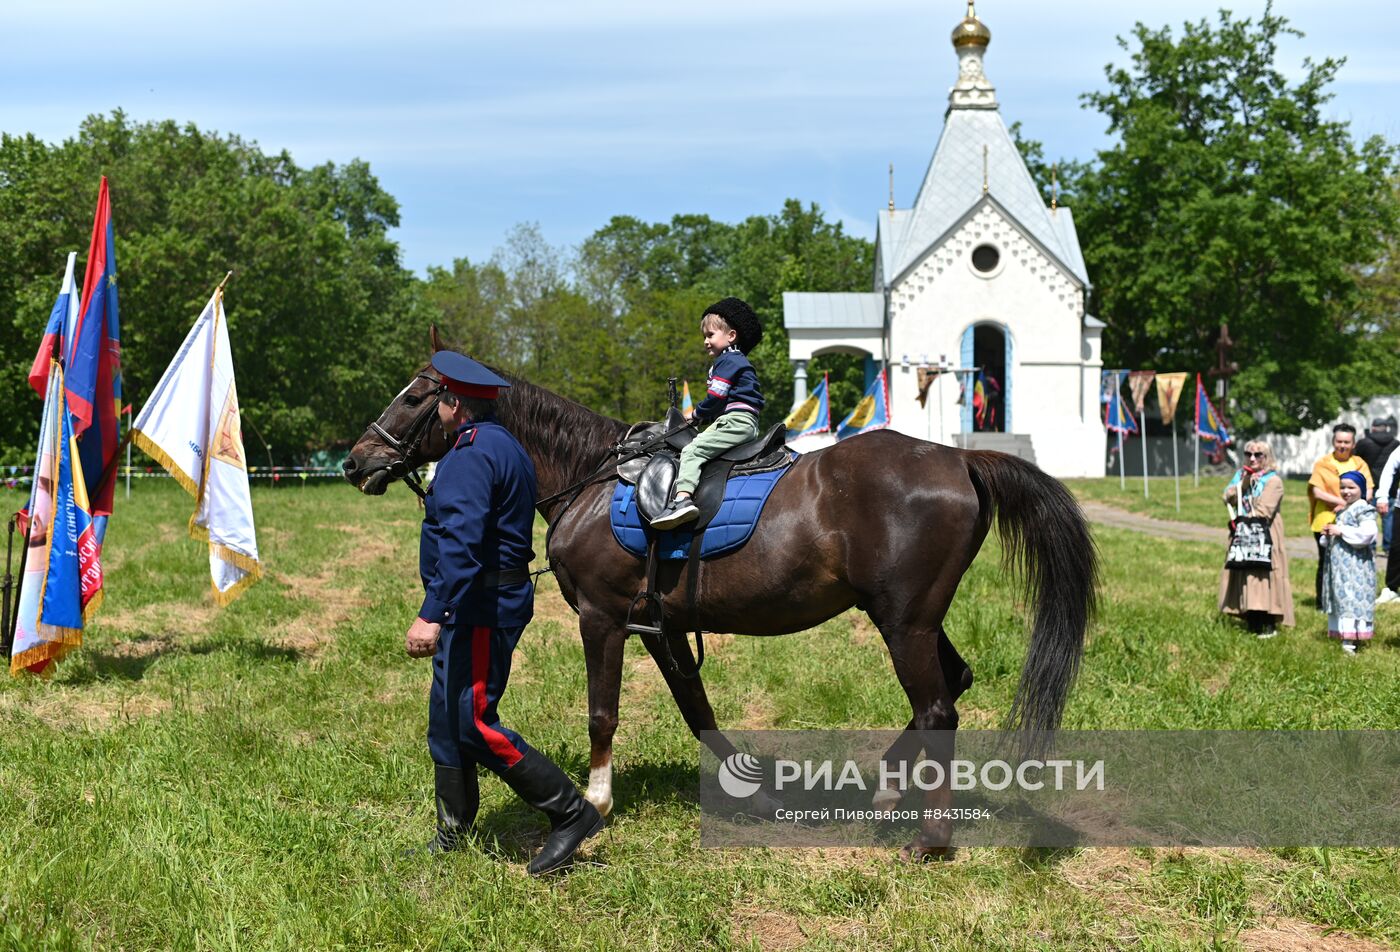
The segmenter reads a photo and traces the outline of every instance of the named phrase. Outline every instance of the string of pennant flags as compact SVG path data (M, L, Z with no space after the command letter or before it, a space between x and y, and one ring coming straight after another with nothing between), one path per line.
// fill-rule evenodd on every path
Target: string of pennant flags
M1139 422L1144 416L1146 399L1155 382L1159 410L1162 420L1170 422L1172 430L1173 473L1176 496L1176 509L1180 510L1180 472L1176 428L1176 412L1189 372L1158 373L1150 370L1112 370L1104 371L1102 377L1102 399L1105 429L1117 437L1116 453L1121 487L1126 489L1124 437L1142 434L1143 428ZM1193 432L1195 447L1194 481L1198 484L1202 441L1210 442L1218 452L1233 441L1224 418L1209 398L1200 373L1195 373L1196 391ZM1145 439L1141 446L1143 457L1142 475L1144 497L1150 497ZM1131 402L1124 400L1123 389L1126 382Z
M1176 410L1188 376L1187 372L1159 373L1149 370L1105 370L1103 374L1104 425L1109 431L1125 435L1139 434L1140 430L1138 420L1143 416L1147 396L1155 381L1160 413L1163 420L1174 422ZM1222 445L1230 443L1232 439L1224 419L1211 401L1199 373L1197 373L1194 430L1199 438ZM1126 381L1131 398L1131 406L1123 398L1123 386Z

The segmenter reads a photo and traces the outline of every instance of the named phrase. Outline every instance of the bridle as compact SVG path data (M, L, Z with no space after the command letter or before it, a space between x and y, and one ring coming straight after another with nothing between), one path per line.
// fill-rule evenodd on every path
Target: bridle
M437 415L437 409L447 385L439 379L425 372L418 372L413 380L424 379L434 382L437 386L427 395L433 399L425 402L413 420L403 438L399 439L382 427L377 420L370 423L368 427L398 458L387 467L392 478L402 479L422 500L426 496L416 469L410 466L410 458L421 451L421 445L427 434L432 421Z

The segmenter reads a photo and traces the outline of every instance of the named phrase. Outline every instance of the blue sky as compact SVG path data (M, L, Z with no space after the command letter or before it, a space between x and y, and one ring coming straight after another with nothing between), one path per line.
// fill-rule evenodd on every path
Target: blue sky
M0 131L59 141L74 134L84 115L121 107L137 120L172 118L255 140L267 151L289 150L301 165L364 158L401 205L400 241L405 264L417 270L460 257L484 261L518 222L537 222L552 245L573 246L617 213L658 221L689 211L729 221L776 211L786 197L815 202L867 238L888 193L887 163L894 162L896 202L910 205L935 144L957 63L947 37L966 7L955 0L748 0L679 5L633 0L498 3L266 2L199 4L153 0L125 4L13 0L0 6ZM1078 3L981 0L977 12L994 34L985 64L1008 122L1019 120L1050 156L1088 158L1106 142L1102 118L1079 107L1078 94L1101 86L1104 64L1128 59L1114 44L1139 19L1155 26L1213 15L1220 2ZM1400 135L1400 4L1361 0L1344 4L1280 0L1275 7L1308 36L1285 44L1282 61L1293 71L1304 57L1347 56L1329 111L1363 134ZM1237 15L1258 15L1263 3L1229 4Z

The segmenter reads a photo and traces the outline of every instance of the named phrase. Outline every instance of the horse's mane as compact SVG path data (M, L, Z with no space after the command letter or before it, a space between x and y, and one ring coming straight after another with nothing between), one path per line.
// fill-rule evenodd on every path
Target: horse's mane
M497 416L518 439L530 449L537 462L548 459L565 477L577 468L595 466L604 454L629 429L626 423L591 410L575 401L509 373L497 371L513 384L498 397Z
M491 365L486 365L513 385L502 391L496 402L496 418L525 446L541 478L541 493L557 491L587 477L628 429L628 424L591 410L577 402ZM435 373L429 363L422 372Z

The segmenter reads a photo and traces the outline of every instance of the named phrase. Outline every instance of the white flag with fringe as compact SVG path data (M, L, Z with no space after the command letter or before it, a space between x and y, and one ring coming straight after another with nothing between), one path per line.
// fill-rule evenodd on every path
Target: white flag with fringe
M191 536L208 542L213 594L219 605L227 605L261 575L233 365L220 284L195 323L131 428L132 441L155 459L197 500L189 526Z

